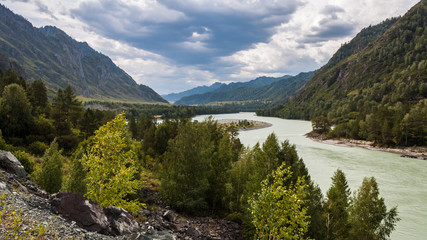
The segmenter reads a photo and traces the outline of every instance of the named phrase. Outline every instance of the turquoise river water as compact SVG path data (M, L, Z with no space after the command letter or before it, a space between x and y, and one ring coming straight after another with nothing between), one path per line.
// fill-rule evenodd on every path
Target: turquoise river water
M263 143L270 133L274 132L281 141L288 139L291 143L295 144L299 155L304 161L312 178L325 193L330 186L333 173L339 168L345 172L350 187L353 193L361 184L364 177L374 176L379 184L380 194L385 200L388 209L397 205L400 220L397 224L396 230L391 235L392 240L412 240L427 239L427 161L416 159L403 158L396 154L353 147L336 146L317 142L303 136L312 130L310 121L290 120L268 117L259 117L252 113L239 113L237 114L223 114L213 115L214 119L246 119L267 122L273 126L261 129L239 132L239 138L245 146L252 146L258 142ZM196 116L195 120L202 121L208 116Z

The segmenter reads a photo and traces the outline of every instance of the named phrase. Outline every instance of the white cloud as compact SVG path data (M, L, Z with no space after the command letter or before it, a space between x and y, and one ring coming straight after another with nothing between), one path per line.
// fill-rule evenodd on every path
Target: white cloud
M413 3L403 3L399 0L364 1L346 0L337 1L331 0L324 0L322 1L306 1L306 4L293 14L292 20L276 28L274 33L268 42L256 44L249 49L239 51L227 57L221 58L222 61L229 63L240 64L240 68L230 76L237 80L257 76L264 74L269 75L273 75L279 73L290 73L295 74L299 72L313 70L325 64L336 50L340 47L342 43L349 41L358 32L363 28L380 22L387 18L403 14L408 10L408 8L417 2L417 0L408 0ZM354 25L355 30L352 35L346 34L340 37L338 32L332 32L340 27L344 30L350 25ZM308 42L306 36L314 36L321 35L326 35ZM332 37L335 33L336 37Z

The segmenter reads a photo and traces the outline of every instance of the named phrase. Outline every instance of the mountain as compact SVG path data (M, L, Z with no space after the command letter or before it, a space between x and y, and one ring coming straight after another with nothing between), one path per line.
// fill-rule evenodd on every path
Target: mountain
M175 103L178 104L185 104L189 105L218 103L223 102L246 102L246 105L250 105L254 102L257 102L255 109L259 107L261 101L264 107L273 105L279 103L286 102L291 97L313 76L314 72L308 72L306 73L301 73L296 76L291 76L287 75L279 78L263 77L244 83L233 83L223 86L212 92L185 97Z
M319 70L296 97L286 104L269 109L259 110L257 114L288 118L311 119L323 115L332 123L337 125L333 131L338 136L372 140L378 143L407 145L412 144L425 144L427 132L427 99L427 17L427 1L423 0L412 8L403 17L396 19L389 19L375 26L371 26L362 30L353 40L342 46L326 65Z
M164 95L161 95L163 98L170 102L174 102L184 97L196 94L201 94L212 91L226 84L215 82L215 83L209 86L201 86L194 88L181 92L177 93L173 93Z
M281 80L285 80L293 77L288 75L281 77L277 78L271 77L259 77L253 80L246 82L234 82L229 84L225 84L213 91L207 92L203 94L197 94L184 97L176 102L176 104L186 105L190 105L207 104L217 102L239 101L258 100L255 95L259 94L256 90L264 87Z
M45 81L50 96L54 95L57 89L64 88L69 84L78 95L86 98L102 100L113 100L147 102L167 102L150 88L144 85L138 85L128 74L118 67L106 56L94 50L86 43L78 42L56 27L48 26L41 28L36 28L29 22L21 16L15 14L0 3L0 52L6 61L20 65L29 79L41 79Z

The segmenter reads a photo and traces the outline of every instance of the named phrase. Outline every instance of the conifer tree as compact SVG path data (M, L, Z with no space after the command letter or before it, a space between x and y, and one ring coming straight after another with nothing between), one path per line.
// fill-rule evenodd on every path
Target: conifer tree
M350 192L344 172L338 169L332 178L332 185L327 192L327 199L325 203L325 208L324 212L326 221L326 239L334 239L338 240L343 239L348 239L348 237L350 226L348 220L348 213Z
M63 176L62 170L63 158L61 152L58 148L58 144L55 139L50 145L43 156L42 160L43 160L41 167L40 172L36 173L36 180L39 185L49 193L54 193L58 192L61 188L62 180L62 174Z
M351 200L352 203L350 207L349 216L349 221L351 226L350 233L350 239L355 240L377 240L388 239L396 224L400 220L397 216L397 209L394 207L388 211L384 202L384 199L379 197L379 191L377 183L374 177L369 178L364 178L362 185L357 192L355 192Z

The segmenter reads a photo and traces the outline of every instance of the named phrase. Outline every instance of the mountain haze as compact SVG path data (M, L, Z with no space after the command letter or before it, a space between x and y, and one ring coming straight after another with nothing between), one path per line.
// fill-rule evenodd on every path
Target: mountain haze
M45 83L51 96L60 88L65 88L68 84L71 85L76 94L86 98L102 100L113 100L147 102L167 102L150 88L144 85L138 85L128 74L118 67L106 56L94 50L87 43L78 42L56 27L48 26L41 28L36 28L29 22L21 16L15 14L0 4L0 52L5 62L19 64L28 79L42 79Z
M170 102L174 102L184 97L196 94L201 94L212 91L224 85L226 85L222 83L216 82L215 83L209 86L201 86L184 91L183 92L166 94L167 95L161 95L163 98Z

